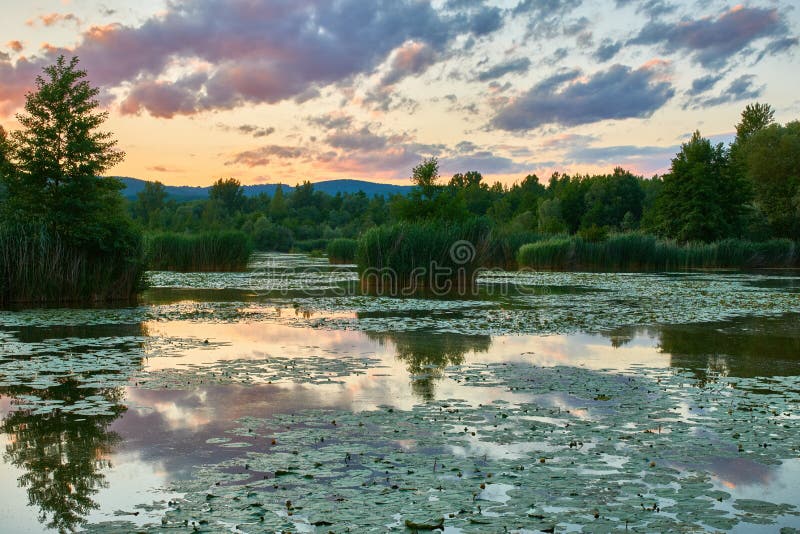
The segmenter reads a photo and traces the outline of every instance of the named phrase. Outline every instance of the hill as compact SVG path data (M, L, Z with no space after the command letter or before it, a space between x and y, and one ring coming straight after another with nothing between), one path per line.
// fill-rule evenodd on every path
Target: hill
M337 193L355 193L362 190L369 197L381 195L388 197L398 194L404 195L409 193L414 186L404 186L349 179L339 179L314 183L314 189L333 195ZM188 201L208 198L210 186L203 187L197 186L165 186L168 197L180 201ZM122 192L124 197L133 200L140 191L144 189L145 180L127 177L118 177L125 187ZM273 195L279 184L243 185L245 196L251 197L264 193L269 196ZM290 192L295 187L281 184L284 192Z

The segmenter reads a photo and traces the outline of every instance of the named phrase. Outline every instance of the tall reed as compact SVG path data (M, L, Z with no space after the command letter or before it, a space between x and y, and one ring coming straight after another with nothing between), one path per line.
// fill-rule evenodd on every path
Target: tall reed
M613 234L603 241L591 242L576 236L562 236L524 245L519 250L517 257L520 267L553 270L630 271L665 271L712 268L745 268L790 267L800 266L800 245L788 239L779 239L763 242L754 242L730 239L709 243L691 243L681 244L674 241L662 240L650 235L635 233Z
M197 234L160 233L146 236L145 245L147 265L149 269L185 272L234 271L245 271L252 252L252 246L246 234L239 231L224 231Z
M337 238L330 241L327 246L326 251L329 262L333 264L353 263L355 260L358 243L358 241L354 239L344 238Z
M0 305L24 304L91 302L132 299L141 288L144 269L141 237L134 233L127 235L125 247L114 248L110 251L77 246L69 243L43 226L37 225L13 225L1 224L0 229Z
M444 221L440 220L398 223L394 225L374 227L363 234L359 239L356 258L362 284L368 291L376 291L394 296L424 292L441 294L474 290L476 270L486 263L492 246L491 224L485 219L473 219L465 222Z

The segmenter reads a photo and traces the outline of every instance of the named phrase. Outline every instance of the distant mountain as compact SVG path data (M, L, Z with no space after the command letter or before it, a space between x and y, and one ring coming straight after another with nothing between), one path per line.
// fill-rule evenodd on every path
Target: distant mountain
M349 179L339 179L314 183L314 189L333 195L337 193L355 193L362 190L367 196L372 197L382 195L388 198L396 194L406 195L412 190L413 186L404 186ZM165 186L168 197L180 201L188 201L208 198L210 187L188 186ZM137 194L144 189L146 181L141 179L126 177L118 177L126 188L122 192L123 196L131 200L135 199ZM245 196L252 197L263 193L272 197L279 184L243 185ZM281 184L283 191L287 193L293 190L292 186Z

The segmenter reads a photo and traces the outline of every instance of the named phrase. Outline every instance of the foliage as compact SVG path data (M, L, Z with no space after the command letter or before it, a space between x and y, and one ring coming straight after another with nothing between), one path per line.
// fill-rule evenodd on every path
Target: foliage
M699 132L695 132L689 142L683 144L680 151L672 161L670 173L664 177L664 185L656 205L656 231L663 236L684 242L693 241L711 241L743 235L744 227L745 205L749 198L750 191L748 185L730 166L728 154L721 143L714 147L709 140L701 137Z
M359 273L366 288L394 295L411 294L417 291L442 292L469 290L474 286L477 269L487 263L492 245L492 225L487 219L476 218L461 222L438 220L407 222L371 228L360 237L356 256Z
M754 189L757 208L763 214L770 229L771 235L794 238L800 237L800 122L795 121L784 125L773 124L753 133L741 148L744 171Z
M102 173L124 159L110 133L97 131L109 114L97 111L99 90L86 81L86 72L78 68L78 58L67 61L62 55L35 80L35 92L27 93L24 112L16 116L22 128L8 135L0 131L0 179L5 198L0 206L3 241L2 279L4 300L34 302L131 298L140 285L142 266L141 235L128 217L119 190L123 187L117 179L99 177Z
M252 230L252 234L254 245L257 250L270 251L288 252L292 247L294 239L291 231L286 227L271 221L266 216L261 216L254 222Z
M44 75L36 78L36 91L26 96L25 112L16 116L22 128L11 133L9 159L14 171L3 174L8 190L8 217L18 222L44 221L52 231L70 243L99 248L111 230L108 226L119 223L119 191L122 186L118 180L99 177L103 172L122 161L124 154L118 150L110 133L96 130L107 119L108 113L95 111L100 106L96 98L100 89L91 87L83 70L78 69L78 58L72 58L68 63L62 55L53 66L44 67Z
M209 198L212 203L217 203L225 214L230 216L242 209L245 201L244 193L240 182L232 177L228 179L218 179L211 187L209 194Z
M790 267L800 265L800 244L787 240L773 240L761 243L732 239L728 239L710 243L700 243L696 242L681 244L671 240L660 240L654 236L636 233L610 235L606 240L598 242L588 241L578 236L552 238L525 245L519 249L518 260L520 267L551 270L627 271L672 271L702 268L752 268L769 266L776 267Z
M353 263L355 260L358 241L354 239L346 238L338 238L329 242L326 249L327 255L330 263Z
M16 303L75 302L85 301L130 300L142 286L143 258L141 234L128 227L126 235L118 236L125 244L119 248L125 250L126 254L113 253L97 254L68 242L44 225L26 224L1 224L0 229L0 306Z
M439 177L439 166L437 158L430 158L425 160L413 168L411 181L421 189L423 196L429 199L433 197L436 186L436 181Z
M137 199L134 216L141 221L142 225L146 227L152 227L158 223L163 209L165 207L167 195L164 186L161 182L145 182L144 189L137 194Z
M237 231L212 232L191 235L171 233L152 234L145 237L145 245L147 267L153 270L165 270L185 272L218 271L242 271L246 269L252 251L252 247L245 233Z

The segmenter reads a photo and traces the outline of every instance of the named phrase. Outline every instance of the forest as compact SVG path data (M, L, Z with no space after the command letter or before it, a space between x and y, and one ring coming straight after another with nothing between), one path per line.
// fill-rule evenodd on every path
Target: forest
M776 124L772 107L756 102L743 110L733 143L715 145L696 131L671 161L670 173L645 178L619 167L600 175L572 175L555 173L545 180L531 173L510 186L488 182L477 170L458 173L448 179L440 176L436 158L423 161L410 172L415 188L409 195L367 197L364 193L330 195L316 190L309 180L285 194L280 187L273 196L245 197L240 183L232 178L216 180L207 200L180 202L168 198L162 184L150 181L129 208L133 219L147 233L195 234L237 229L260 251L334 252L337 261L355 260L356 248L346 240L358 238L374 227L437 221L441 225L462 223L474 219L485 219L502 245L488 251L487 263L508 267L520 262L535 267L559 268L664 269L690 267L790 266L797 260L796 241L800 232L800 122ZM629 261L622 257L627 253L636 256ZM520 246L536 244L520 252Z

